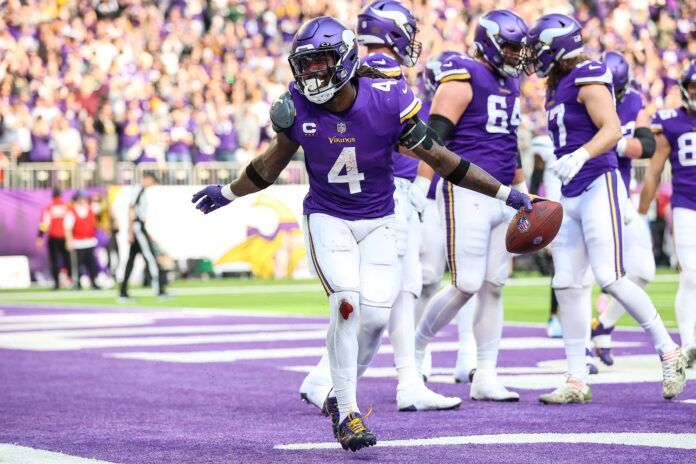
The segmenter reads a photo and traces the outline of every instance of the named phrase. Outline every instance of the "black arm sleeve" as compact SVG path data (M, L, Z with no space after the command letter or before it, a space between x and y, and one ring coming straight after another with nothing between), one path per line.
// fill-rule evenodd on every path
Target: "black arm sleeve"
M433 114L429 116L428 124L438 136L440 140L445 141L450 138L454 131L455 125L452 121L445 117L437 114Z
M650 128L644 127L640 127L635 129L634 133L634 137L640 141L642 148L642 153L641 158L650 158L654 154L656 147L656 141L653 133Z

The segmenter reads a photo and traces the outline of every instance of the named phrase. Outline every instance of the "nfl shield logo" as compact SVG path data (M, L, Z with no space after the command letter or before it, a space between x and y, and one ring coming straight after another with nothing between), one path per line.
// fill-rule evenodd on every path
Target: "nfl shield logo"
M346 124L343 122L338 122L336 128L338 133L341 134L345 133L346 131Z
M522 215L517 221L517 228L519 232L524 233L528 232L530 228L530 223L527 217L527 216Z

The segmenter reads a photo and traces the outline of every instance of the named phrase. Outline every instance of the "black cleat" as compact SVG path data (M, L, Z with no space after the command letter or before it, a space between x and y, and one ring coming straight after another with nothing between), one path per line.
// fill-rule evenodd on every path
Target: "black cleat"
M343 449L347 450L349 449L354 452L365 447L373 446L377 442L374 434L368 429L364 423L363 418L359 413L351 412L340 425L338 429L338 439ZM370 414L371 410L364 416L366 417Z
M325 414L327 416L331 419L334 438L338 440L338 432L340 416L336 397L327 397L324 403L322 410Z

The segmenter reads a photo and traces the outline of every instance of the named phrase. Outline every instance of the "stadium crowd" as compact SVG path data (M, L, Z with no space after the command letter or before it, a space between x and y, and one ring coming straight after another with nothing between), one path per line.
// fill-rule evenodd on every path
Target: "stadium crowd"
M0 134L3 150L0 163L50 161L76 163L93 162L100 156L113 156L122 161L193 162L218 160L246 162L267 144L272 133L268 113L271 102L284 91L291 77L286 61L289 44L297 28L306 19L326 13L354 27L361 3L344 0L271 0L249 1L215 0L9 0L0 6ZM493 8L512 8L528 21L539 15L555 11L575 15L584 26L590 55L597 55L604 49L622 50L634 69L634 86L647 97L648 110L679 105L679 93L675 80L690 56L696 56L695 30L696 3L673 0L594 1L560 2L549 0L510 1L474 0L433 0L416 2L406 1L422 25L417 39L423 42L423 57L408 77L415 84L428 57L446 49L467 50L471 43L476 17ZM523 80L523 116L520 143L545 130L545 115L537 109L543 107L543 87L535 77Z

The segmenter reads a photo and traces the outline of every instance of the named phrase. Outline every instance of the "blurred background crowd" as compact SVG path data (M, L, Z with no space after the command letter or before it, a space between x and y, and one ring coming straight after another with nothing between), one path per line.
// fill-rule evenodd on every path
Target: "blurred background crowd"
M0 163L50 161L89 163L101 156L116 157L119 161L156 162L247 161L266 145L272 135L268 113L271 102L284 91L292 76L286 61L290 42L299 25L306 19L327 13L354 27L362 2L334 0L7 0L0 5ZM551 0L425 0L406 1L420 22L419 40L423 42L423 55L408 77L415 86L427 58L447 49L468 51L478 15L493 8L512 8L530 23L538 16L553 11L574 14L583 25L590 56L595 56L605 49L622 51L633 66L635 87L646 96L650 110L680 104L676 80L689 56L696 56L695 25L696 3L673 0L594 0L566 2ZM535 77L524 78L522 110L524 117L520 132L521 144L544 130L543 87Z

